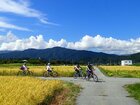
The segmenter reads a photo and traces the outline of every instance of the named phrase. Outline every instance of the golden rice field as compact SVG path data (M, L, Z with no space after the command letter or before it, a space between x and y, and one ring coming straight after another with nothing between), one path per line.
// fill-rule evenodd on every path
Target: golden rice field
M73 76L74 71L73 67L74 69L74 66L52 66L54 69L54 71L58 72L58 75L64 77L69 77ZM6 64L8 65L1 66L0 64L0 75L9 75L14 76L12 75L17 75L17 73L20 69L19 70L20 66L10 65ZM28 66L30 71L32 71L34 76L43 76L43 72L45 71L45 66ZM84 67L83 67L84 69L86 68Z
M5 76L0 76L0 105L40 105L44 104L48 105L52 100L52 97L54 97L56 93L61 91L63 88L63 82L58 80L43 80L31 77L23 77Z
M124 77L131 77L140 78L140 66L99 66L99 67L102 71L104 73L109 76Z

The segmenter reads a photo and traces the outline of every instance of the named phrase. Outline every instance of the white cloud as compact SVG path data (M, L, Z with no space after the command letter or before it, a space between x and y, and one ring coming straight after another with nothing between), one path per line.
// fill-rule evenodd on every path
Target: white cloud
M46 43L46 47L49 48L58 46L61 47L67 47L67 43L68 44L66 40L62 39L60 41L56 41L52 39L51 39Z
M74 42L69 43L67 47L70 48L80 49L89 50L95 51L108 53L121 54L128 54L133 53L140 52L140 42L139 44L140 38L133 40L134 41L128 40L121 40L110 37L108 38L103 37L99 35L98 35L94 37L87 35L85 35L80 41L73 43Z
M39 19L42 23L46 24L50 24L51 23L47 21L49 20L44 16L46 15L37 10L31 8L29 1L30 0L0 0L0 12L5 12L12 13L20 15L27 17L33 17Z
M16 41L18 39L17 36L16 36L10 31L5 35L0 35L0 45L4 43L8 43Z
M10 37L9 40L11 40L11 41L6 42L6 41L1 44L0 49L1 50L22 50L32 48L41 49L46 48L46 42L44 40L42 35L37 35L39 36L34 37L36 36L31 36L27 39L20 39L11 37L13 38L13 42L11 39ZM6 39L6 37L9 37L8 34L5 38L3 35L3 37L0 37L0 41L2 39L4 42L4 39ZM14 40L15 39L17 40Z
M93 36L86 35L79 40L80 41L74 42L69 42L64 39L58 40L60 41L56 41L52 39L45 41L42 35L35 36L31 36L28 38L24 39L20 39L18 38L10 32L5 36L0 35L0 50L22 50L30 48L42 49L49 48L57 46L73 49L82 50L87 50L99 52L102 52L114 54L128 54L140 52L140 38L127 40L121 40L110 37L103 37L99 35Z
M0 19L0 27L3 28L14 29L24 31L32 31L28 29L23 27L18 26L8 23L4 21L1 21Z

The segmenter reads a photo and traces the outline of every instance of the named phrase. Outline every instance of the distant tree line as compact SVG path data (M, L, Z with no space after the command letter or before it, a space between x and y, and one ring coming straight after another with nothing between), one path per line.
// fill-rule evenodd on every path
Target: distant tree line
M71 65L75 64L88 65L86 64L91 63L95 65L119 65L120 63L120 62L113 60L112 61L110 60L111 61L107 60L98 59L94 61L89 60L91 61L85 60L76 60L78 61L74 60L59 60L51 59L47 60L43 59L32 59L26 58L27 62L27 63L39 65L43 65L48 63L48 62L54 65ZM1 59L0 62L0 64L4 64L17 63L23 63L25 59Z
M17 63L23 63L24 62L23 59L2 59L1 61L0 59L0 64L4 64ZM40 65L45 63L45 61L44 60L34 59L26 59L28 63L33 64L40 64Z

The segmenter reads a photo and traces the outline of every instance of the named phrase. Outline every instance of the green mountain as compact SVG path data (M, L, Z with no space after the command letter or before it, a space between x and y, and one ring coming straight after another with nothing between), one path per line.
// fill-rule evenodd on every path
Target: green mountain
M84 63L91 62L95 64L120 64L120 61L126 59L131 59L135 62L140 62L140 53L129 55L122 55L108 54L100 52L96 52L81 50L75 50L59 47L53 47L55 48L41 49L29 49L22 51L13 51L4 53L0 53L0 57L1 61L3 59L41 59L49 61L55 60L58 61L71 62L71 63L75 62Z

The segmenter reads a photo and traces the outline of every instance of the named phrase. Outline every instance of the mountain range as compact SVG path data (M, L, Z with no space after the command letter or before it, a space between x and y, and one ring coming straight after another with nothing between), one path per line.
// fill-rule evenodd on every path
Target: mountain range
M54 60L61 61L75 62L84 63L91 62L97 64L106 64L110 63L119 64L121 60L123 60L130 59L134 61L132 62L140 62L140 53L133 54L129 55L122 55L108 54L100 52L95 52L83 50L76 50L70 49L59 47L53 47L55 48L39 49L29 49L22 51L0 51L0 57L1 61L3 59L41 59L45 60L50 61Z

